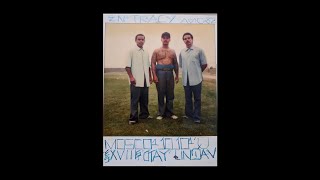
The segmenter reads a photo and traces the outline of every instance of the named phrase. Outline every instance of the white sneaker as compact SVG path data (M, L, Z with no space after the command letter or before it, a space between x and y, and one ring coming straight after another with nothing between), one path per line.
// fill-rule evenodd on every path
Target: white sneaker
M172 115L171 118L173 119L177 119L179 118L175 115Z
M195 120L194 123L200 124L200 120Z
M157 119L158 120L162 120L164 118L161 116L157 116L156 120Z

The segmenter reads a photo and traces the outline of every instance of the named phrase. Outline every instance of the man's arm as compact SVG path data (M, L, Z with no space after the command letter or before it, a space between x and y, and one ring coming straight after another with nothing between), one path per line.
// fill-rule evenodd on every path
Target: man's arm
M127 67L125 68L130 79L130 83L134 85L136 84L135 78L134 78L132 74L131 69L130 67Z
M156 49L153 53L151 60L151 65L153 77L153 80L156 84L158 81L158 79L156 73L156 59L157 57L156 52L157 54Z
M132 55L133 57L132 52L131 50L127 59L127 63L125 68L130 79L130 83L134 85L136 84L135 79L132 74L131 68L132 64Z
M202 72L206 69L207 65L208 64L205 64L201 65Z
M175 80L177 84L179 81L179 66L177 61L177 57L175 51L173 51L173 60L174 70L176 75Z
M152 84L152 80L153 82L151 72L151 68L149 66L149 80L150 84Z
M200 59L202 72L206 69L207 65L207 62L205 54L203 50L201 48L200 53Z
M180 52L179 59L179 67L182 68L182 57Z

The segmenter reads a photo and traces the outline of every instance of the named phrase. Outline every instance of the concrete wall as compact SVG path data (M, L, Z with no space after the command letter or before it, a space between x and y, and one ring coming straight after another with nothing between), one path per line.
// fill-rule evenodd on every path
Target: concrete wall
M204 49L207 58L208 68L212 66L212 67L216 68L216 54L215 25L201 24L106 24L105 31L105 68L124 68L129 50L134 47L136 47L135 36L140 33L145 35L146 39L144 46L144 49L148 51L150 56L150 61L153 50L162 46L161 37L162 32L169 32L171 35L171 41L169 47L174 49L178 57L181 50L186 47L182 39L182 35L186 32L190 32L194 36L193 43L194 45Z

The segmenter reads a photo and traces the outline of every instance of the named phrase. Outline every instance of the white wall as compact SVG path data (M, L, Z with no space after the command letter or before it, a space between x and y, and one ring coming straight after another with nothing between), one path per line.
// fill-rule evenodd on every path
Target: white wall
M162 47L161 36L162 32L169 32L171 35L171 39L169 47L175 50L178 58L181 49L185 48L185 45L182 39L182 35L186 32L190 32L193 36L193 45L197 46L204 49L207 59L208 67L213 66L215 69L216 65L216 55L215 24L114 24L106 23L105 26L105 68L124 68L128 52L131 48L136 47L135 36L140 33L145 35L146 39L144 46L144 49L148 51L151 59L154 49Z

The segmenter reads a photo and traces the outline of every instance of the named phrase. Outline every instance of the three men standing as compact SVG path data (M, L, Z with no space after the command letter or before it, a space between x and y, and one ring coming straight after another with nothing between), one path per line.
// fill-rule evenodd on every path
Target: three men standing
M154 50L151 59L151 64L153 79L151 76L151 72L149 58L149 54L143 48L145 40L145 36L141 34L136 35L135 39L137 47L130 51L128 62L127 60L126 70L130 80L130 86L131 100L129 124L133 124L138 122L138 118L142 119L151 118L148 108L149 87L153 80L156 84L158 95L158 110L157 119L160 120L165 117L169 117L172 119L179 119L173 112L174 88L174 82L179 83L179 66L182 68L182 82L185 93L185 118L189 118L193 119L195 123L200 123L201 119L201 95L203 76L202 78L202 73L207 66L207 61L204 51L200 48L193 45L193 35L190 33L184 33L182 38L187 48L182 49L179 56L179 64L178 63L175 51L169 47L170 37L170 33L165 32L161 35L162 47ZM138 117L138 103L140 103L140 113ZM175 79L174 77L173 70L175 73Z

